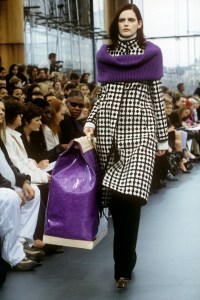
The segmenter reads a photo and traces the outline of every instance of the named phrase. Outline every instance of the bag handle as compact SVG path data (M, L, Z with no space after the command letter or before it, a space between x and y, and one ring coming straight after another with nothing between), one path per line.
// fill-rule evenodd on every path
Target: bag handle
M90 150L95 149L96 149L96 139L93 137L83 136L85 137L81 137L73 140L73 142L77 143L81 149L83 153L84 153Z

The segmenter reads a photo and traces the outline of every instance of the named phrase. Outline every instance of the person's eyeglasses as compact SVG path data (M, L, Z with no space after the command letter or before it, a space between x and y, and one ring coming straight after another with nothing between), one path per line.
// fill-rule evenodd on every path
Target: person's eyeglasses
M84 104L83 103L71 102L72 101L69 102L72 107L77 107L77 105L80 109L84 108Z

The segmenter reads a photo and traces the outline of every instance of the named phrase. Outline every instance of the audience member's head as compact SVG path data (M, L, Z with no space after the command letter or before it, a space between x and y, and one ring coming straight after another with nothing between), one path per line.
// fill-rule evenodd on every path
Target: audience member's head
M0 76L0 87L5 87L6 89L6 81L3 76Z
M29 77L32 78L36 78L38 74L38 67L36 66L29 66L28 71Z
M184 83L178 83L177 85L177 89L179 93L183 94L185 90Z
M185 107L180 108L178 111L180 117L182 121L186 121L189 117L191 113L191 111L189 107L185 106Z
M76 85L77 86L78 85L80 81L80 78L78 74L79 73L73 72L70 74L70 82Z
M60 134L60 129L59 125L60 123L64 118L65 113L66 109L64 104L61 100L57 99L54 99L49 102L51 110L51 119L48 125L55 134Z
M70 114L72 118L76 119L80 117L82 110L84 107L84 98L83 94L79 91L72 91L69 95L67 101L66 99L68 109Z
M13 125L16 121L17 118L18 122L17 127L21 125L21 120L23 108L23 104L16 100L8 100L6 101L5 102L5 117L6 123L9 127L9 125Z
M56 97L54 93L47 93L44 98L46 101L50 103L52 100L56 99Z
M44 99L44 97L42 93L42 92L37 90L37 91L32 92L31 99L32 100L36 99L37 98Z
M64 95L65 99L67 99L69 94L71 94L69 93L76 89L76 85L72 83L69 83L65 85L64 90Z
M2 76L4 78L6 76L7 72L5 68L1 66L0 67L0 76Z
M22 122L22 126L28 128L26 129L30 131L29 132L35 131L39 131L40 129L41 124L42 110L41 108L35 105L30 102L23 106L23 113Z
M80 83L77 87L78 90L81 91L84 96L88 96L88 95L90 91L88 85L84 83Z
M2 99L7 96L8 96L8 92L6 88L4 87L0 87L0 99Z
M13 88L10 94L17 100L21 102L22 103L24 103L24 100L22 88L18 87L13 87Z
M168 116L172 113L173 107L172 102L166 101L165 101L165 111L167 116Z
M51 116L51 110L50 105L47 101L43 99L37 99L39 98L35 99L30 103L34 103L32 104L36 105L42 109L42 119L41 117L42 124L48 124L50 122Z
M9 72L8 72L10 76L16 76L18 72L18 65L16 64L12 64L9 68Z
M177 95L173 98L173 102L175 106L181 108L186 106L186 98L181 96L182 95L179 95L175 94Z
M48 55L48 59L52 62L50 63L56 63L56 53L51 53Z
M90 73L84 73L81 75L80 82L80 83L84 83L88 84L89 76L90 78Z

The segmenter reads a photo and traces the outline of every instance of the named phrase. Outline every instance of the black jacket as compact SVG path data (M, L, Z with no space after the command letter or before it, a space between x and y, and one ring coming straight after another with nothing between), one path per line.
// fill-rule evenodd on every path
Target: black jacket
M22 126L21 126L16 129L22 134L21 136L25 149L29 158L35 159L37 163L41 161L41 160L48 159L50 163L51 162L56 161L58 157L64 150L62 146L60 145L55 146L52 150L47 150L46 143L44 135L42 128L40 128L40 130L36 132L31 132L30 137L30 141L28 142L27 140Z
M60 123L61 132L61 136L60 140L61 144L67 144L72 140L76 138L80 138L81 136L85 136L84 132L83 131L85 123L85 121L83 120L78 120L74 119L70 116L69 115L65 115L65 118Z
M0 147L4 154L7 161L14 173L16 180L16 186L21 187L21 189L23 185L26 180L28 180L30 181L31 179L29 175L24 175L26 174L20 173L20 172L12 163L9 157L8 153L2 140L0 138ZM2 175L0 171L0 188L11 188L11 182L4 177Z

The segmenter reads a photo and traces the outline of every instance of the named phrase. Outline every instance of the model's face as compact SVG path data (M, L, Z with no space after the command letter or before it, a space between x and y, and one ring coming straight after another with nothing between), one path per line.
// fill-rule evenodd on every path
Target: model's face
M136 15L133 10L124 10L119 16L118 23L118 27L119 33L122 37L127 38L131 37L132 36L136 36L136 33L138 29L142 27L142 21L137 19Z
M5 115L5 108L3 102L0 101L0 124L3 124L4 119Z

